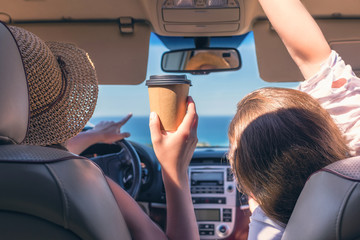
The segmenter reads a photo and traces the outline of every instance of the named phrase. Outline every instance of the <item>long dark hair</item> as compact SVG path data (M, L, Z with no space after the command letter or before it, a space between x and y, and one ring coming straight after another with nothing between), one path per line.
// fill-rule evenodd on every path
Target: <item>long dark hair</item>
M346 158L348 151L345 140L340 131L326 110L322 108L318 102L307 94L293 89L273 88L263 88L251 93L238 103L237 112L230 125L228 134L230 143L229 159L240 188L246 193L253 196L267 215L271 218L287 224L297 199L308 177L314 172L331 163Z

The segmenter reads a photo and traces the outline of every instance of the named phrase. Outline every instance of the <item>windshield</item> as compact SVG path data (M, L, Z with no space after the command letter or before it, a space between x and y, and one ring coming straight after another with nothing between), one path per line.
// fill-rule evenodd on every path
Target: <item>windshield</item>
M271 83L263 81L259 76L256 58L255 47L253 33L251 32L241 37L241 43L237 48L241 55L242 65L241 69L237 71L221 72L217 72L206 75L194 75L188 74L187 76L192 82L189 95L191 95L195 101L199 117L198 132L198 147L206 146L221 147L228 147L228 143L227 132L229 124L236 111L236 104L247 94L256 89L264 87L296 87L299 83ZM121 128L122 132L127 131L131 133L129 140L148 145L151 145L150 134L148 125L149 107L147 87L143 84L133 86L115 85L101 85L99 88L99 96L97 105L93 117L89 123L93 125L104 120L118 121L132 111L133 117ZM159 40L157 34L151 34L148 63L147 76L147 80L151 75L168 74L161 70L161 58L163 53L170 50Z

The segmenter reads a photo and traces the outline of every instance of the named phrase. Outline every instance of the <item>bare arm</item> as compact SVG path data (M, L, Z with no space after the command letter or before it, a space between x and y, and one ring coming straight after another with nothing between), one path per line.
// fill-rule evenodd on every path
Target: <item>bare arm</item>
M320 69L320 65L330 54L331 50L326 40L317 24L299 0L258 0L270 21L282 40L291 56L300 69L303 75L306 79L310 77Z
M81 132L77 135L70 139L66 142L66 146L69 151L76 154L79 154L87 148L92 145L98 143L112 143L128 137L131 135L127 132L121 132L121 128L132 116L132 114L128 114L127 116L118 122L106 121L101 122L96 125L93 129L87 131Z
M190 98L188 106L188 111L183 121L176 132L173 133L161 131L159 117L155 114L151 114L150 125L151 134L155 152L162 166L162 170L167 200L167 228L166 235L161 230L140 208L134 200L122 189L114 182L111 179L107 178L110 187L116 199L133 239L154 239L159 240L168 238L173 240L180 239L199 239L199 235L190 192L187 173L187 169L197 142L197 115L193 101Z
M161 165L167 200L167 226L166 233L169 239L199 239L199 235L191 197L188 179L187 170L197 143L197 116L194 103L189 97L188 105L188 109L183 121L176 132L164 132L160 130L160 121L158 117L155 113L151 113L150 122L150 129L154 150Z
M106 178L109 185L113 193L126 223L130 232L132 239L139 240L146 239L150 240L154 239L155 240L167 239L165 234L144 212L138 205L133 198L132 198L116 183L109 178Z

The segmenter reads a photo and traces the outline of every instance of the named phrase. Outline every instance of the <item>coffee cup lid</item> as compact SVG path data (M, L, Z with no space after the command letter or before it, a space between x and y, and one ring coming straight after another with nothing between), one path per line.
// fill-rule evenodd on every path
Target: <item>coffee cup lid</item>
M184 84L189 84L191 87L191 80L187 79L187 76L185 75L152 75L149 80L146 81L146 85L149 86L158 86L165 85Z

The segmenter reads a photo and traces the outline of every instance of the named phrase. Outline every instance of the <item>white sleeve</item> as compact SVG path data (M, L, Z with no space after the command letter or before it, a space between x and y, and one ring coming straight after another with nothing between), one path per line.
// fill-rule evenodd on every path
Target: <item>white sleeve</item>
M348 142L350 153L353 156L360 155L360 79L354 74L350 65L346 65L339 55L333 50L328 59L322 64L319 72L309 79L300 84L298 89L307 93L319 101L322 106L328 111L333 118L335 122L343 133Z
M262 209L258 206L253 212L251 217L250 218L248 240L281 240L284 231L284 227L282 226L278 223L272 220L266 216Z

